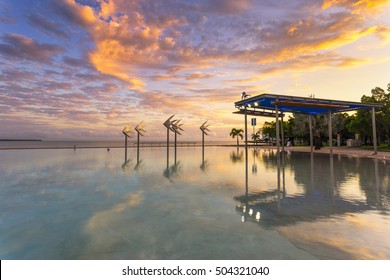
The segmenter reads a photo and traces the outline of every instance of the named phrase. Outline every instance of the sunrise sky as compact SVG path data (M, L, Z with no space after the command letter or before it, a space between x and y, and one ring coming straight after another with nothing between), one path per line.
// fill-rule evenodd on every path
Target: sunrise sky
M243 128L243 116L233 114L235 101L239 100L241 92L245 91L252 96L263 92L301 96L356 101L376 86L386 88L390 80L390 1L346 0L207 0L169 0L165 1L149 0L78 0L39 1L21 0L0 1L0 138L35 138L47 140L86 140L123 139L121 131L127 122L134 126L144 120L147 140L165 139L166 133L163 123L172 113L182 120L184 131L181 140L201 140L199 127L204 121L209 120L211 135L207 140L227 140L232 127ZM258 119L259 124L268 119Z

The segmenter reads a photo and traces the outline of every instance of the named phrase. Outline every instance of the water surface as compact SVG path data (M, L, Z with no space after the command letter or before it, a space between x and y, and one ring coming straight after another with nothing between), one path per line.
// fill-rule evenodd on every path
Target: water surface
M249 149L247 162L244 149L221 147L206 147L203 161L201 147L178 148L176 161L171 147L168 161L166 148L141 148L138 163L134 149L129 149L129 162L124 162L124 149L107 149L11 150L0 151L0 259L373 259L390 259L390 242L387 236L390 229L389 210L390 191L389 164L378 160L335 157L295 153L281 155L279 163L275 151Z

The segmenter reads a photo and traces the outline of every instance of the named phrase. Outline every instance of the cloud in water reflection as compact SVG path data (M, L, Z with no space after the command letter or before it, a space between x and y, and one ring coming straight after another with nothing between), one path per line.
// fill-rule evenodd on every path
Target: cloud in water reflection
M129 149L128 163L123 166L123 150L112 148L109 153L104 149L50 150L1 151L0 174L0 210L2 222L0 228L1 258L30 259L287 259L344 258L349 259L390 258L389 242L387 236L390 229L389 212L390 190L389 183L390 165L377 161L335 157L332 162L327 156L292 153L281 157L282 169L278 170L276 154L271 150L249 151L248 164L243 150L227 147L205 147L204 159L200 147L179 148L177 164L168 161L166 148L141 148L142 161L136 162L136 149ZM207 165L206 173L198 166L204 161ZM251 172L253 164L257 166L257 172Z

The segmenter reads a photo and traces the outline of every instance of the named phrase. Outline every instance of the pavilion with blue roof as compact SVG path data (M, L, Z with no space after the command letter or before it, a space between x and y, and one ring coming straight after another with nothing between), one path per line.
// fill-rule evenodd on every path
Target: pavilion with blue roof
M374 144L374 154L378 153L377 152L376 125L375 118L375 108L379 108L383 106L382 104L374 103L368 103L323 99L272 94L266 93L251 97L243 91L240 101L235 102L235 107L239 110L233 113L245 115L245 142L247 146L247 115L270 117L275 117L276 121L276 144L278 152L280 148L279 123L279 117L281 117L283 122L284 113L296 113L308 115L310 120L312 115L328 114L329 146L331 155L333 154L332 147L332 114L336 113L352 111L364 109L372 111L373 142ZM313 144L312 127L312 122L309 121L310 131L310 145L312 150ZM282 139L284 138L282 129ZM283 146L284 141L282 141Z

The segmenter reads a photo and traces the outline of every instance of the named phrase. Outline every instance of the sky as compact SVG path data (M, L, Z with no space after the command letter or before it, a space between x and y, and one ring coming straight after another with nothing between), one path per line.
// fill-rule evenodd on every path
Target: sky
M390 78L390 1L348 0L199 0L51 0L0 0L0 138L33 138L47 140L123 140L122 130L127 123L133 128L142 120L146 131L144 141L167 139L163 122L172 115L181 120L183 132L179 140L201 140L200 125L207 120L211 131L208 141L228 140L231 128L243 128L243 116L233 114L235 101L240 100L243 90L252 96L263 93L279 94L356 101L376 87L387 88ZM258 125L271 119L257 119Z

